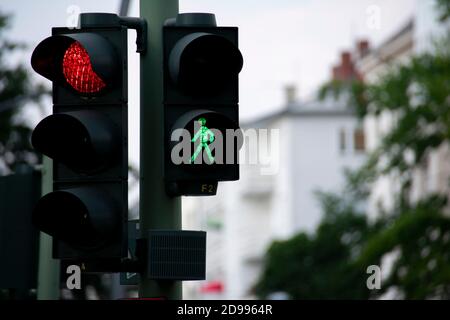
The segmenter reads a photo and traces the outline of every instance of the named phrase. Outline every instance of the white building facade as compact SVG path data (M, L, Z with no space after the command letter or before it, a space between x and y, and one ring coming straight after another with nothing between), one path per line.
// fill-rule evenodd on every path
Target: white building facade
M412 18L395 34L377 48L372 50L357 62L357 67L365 82L372 83L378 81L381 76L387 72L392 65L407 63L414 53L414 38L415 22ZM368 216L373 219L377 217L380 212L390 211L394 207L395 196L398 192L399 188L399 183L395 175L387 175L377 179L374 183L368 200L367 209ZM395 115L390 112L384 112L377 116L369 115L364 118L364 128L368 153L374 152L381 144L383 139L395 123Z

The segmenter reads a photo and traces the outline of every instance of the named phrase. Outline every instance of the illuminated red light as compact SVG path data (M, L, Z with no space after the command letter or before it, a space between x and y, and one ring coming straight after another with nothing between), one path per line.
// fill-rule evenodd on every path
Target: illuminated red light
M78 42L74 42L69 46L64 55L62 64L63 68L63 73L67 82L77 91L83 93L96 93L102 90L106 85L104 81L93 71L89 55L82 45Z

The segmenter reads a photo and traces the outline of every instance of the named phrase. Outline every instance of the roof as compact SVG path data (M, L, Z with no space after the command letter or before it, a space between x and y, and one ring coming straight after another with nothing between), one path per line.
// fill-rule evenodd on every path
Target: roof
M413 31L415 26L415 22L413 17L411 17L401 28L386 40L378 47L381 48L387 46L401 38L403 36L409 34Z
M414 48L414 20L410 18L404 26L375 49L372 49L370 53L366 55L357 62L358 70L365 76L366 76L377 67L391 61L403 56L404 54L408 54Z

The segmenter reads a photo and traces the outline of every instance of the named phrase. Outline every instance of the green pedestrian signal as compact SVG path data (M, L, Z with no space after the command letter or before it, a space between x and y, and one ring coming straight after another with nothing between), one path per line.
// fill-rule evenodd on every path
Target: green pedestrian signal
M184 13L166 21L163 29L164 59L164 122L165 130L164 175L168 196L189 195L193 196L204 195L216 195L218 181L234 181L239 179L239 164L238 155L242 142L242 135L239 128L238 77L243 65L243 59L238 47L238 29L234 27L218 27L214 14L200 13Z
M213 131L209 129L206 125L206 119L202 117L197 120L200 125L200 127L190 142L195 142L200 139L199 144L191 158L191 163L195 163L195 161L202 152L203 148L204 149L208 157L210 164L214 163L214 158L210 149L209 144L213 143L215 138Z

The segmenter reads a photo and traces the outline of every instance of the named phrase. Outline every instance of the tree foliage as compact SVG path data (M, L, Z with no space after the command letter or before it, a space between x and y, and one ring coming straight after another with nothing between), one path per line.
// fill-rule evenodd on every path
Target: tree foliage
M261 297L266 297L272 292L281 291L285 292L293 299L368 299L371 293L366 286L366 267L359 262L358 257L365 244L381 227L381 222L372 226L358 206L360 191L355 190L353 183L360 178L353 175L348 178L349 182L344 197L331 193L317 192L325 216L313 235L301 233L288 240L274 242L267 251L265 269L255 289L256 293Z
M389 226L373 237L368 241L357 262L361 266L375 264L379 265L381 260L386 253L397 252L398 256L387 279L383 279L382 289L373 293L374 296L378 296L395 287L398 298L413 299L439 298L444 299L450 299L450 219L441 213L447 199L439 196L434 196L421 201L409 210L404 212Z
M391 129L383 138L379 147L370 154L365 165L357 171L347 173L347 189L338 194L322 194L320 198L323 206L324 218L314 235L301 234L286 241L274 243L268 252L264 272L256 289L261 296L273 291L286 291L294 298L375 298L389 291L395 293L397 298L416 299L439 298L450 299L450 227L449 208L450 180L442 193L436 192L423 195L419 201L412 202L410 194L415 170L422 167L432 153L450 142L450 33L438 42L433 52L426 52L413 57L406 63L390 66L376 83L350 82L345 83L333 81L325 84L319 91L319 98L324 98L328 95L338 96L344 92L350 93L349 105L353 106L358 117L362 119L367 116L377 117L387 113L395 120ZM393 208L388 212L381 212L375 221L366 222L362 204L369 194L374 181L385 175L395 176L400 184ZM394 258L386 279L382 279L382 290L369 291L365 286L366 268L370 265L382 265L382 260L390 254ZM450 0L437 0L440 21L445 22L450 18ZM349 232L359 232L358 241L341 242Z
M321 223L315 235L311 236L305 233L301 233L289 240L274 242L267 253L266 267L261 280L256 288L257 294L263 297L274 291L285 291L292 299L331 299L368 298L369 293L365 287L364 273L353 267L353 257L356 249L367 235L368 226L365 217L348 212L334 217L330 216Z
M38 159L36 155L32 150L29 140L30 140L31 130L28 124L24 121L19 119L19 115L22 107L28 103L37 103L41 97L48 92L40 85L36 85L31 81L28 68L21 64L13 65L8 57L19 50L23 49L24 45L20 43L11 41L7 38L5 32L9 27L10 17L0 12L0 161L2 166L6 169L3 174L13 171L16 163L36 163Z

